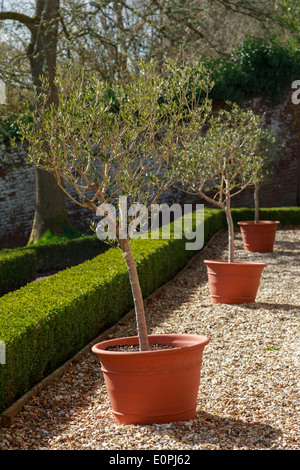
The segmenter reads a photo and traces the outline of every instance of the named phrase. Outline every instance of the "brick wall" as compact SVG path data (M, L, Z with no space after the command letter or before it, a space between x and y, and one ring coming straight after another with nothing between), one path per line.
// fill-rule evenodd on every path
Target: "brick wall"
M269 101L262 98L253 98L244 101L243 106L246 109L251 109L257 113L265 113L267 122L275 131L277 137L280 144L284 144L284 147L280 150L275 167L275 176L271 182L261 187L260 194L260 205L265 207L288 206L296 206L300 204L300 104L296 105L292 103L292 90L278 105L274 105ZM253 207L252 190L248 189L233 199L233 206L248 206Z
M275 105L269 100L259 97L253 97L246 100L241 104L244 109L251 109L256 113L260 114L265 113L267 123L274 129L277 138L282 147L279 152L275 166L275 175L271 182L261 186L259 199L261 207L272 207L295 206L300 205L300 105L293 104L292 99L293 89L285 96L284 96L280 103ZM248 188L236 196L231 201L232 207L254 207L253 188ZM182 204L186 202L195 202L207 204L205 201L173 189L168 195L171 199L171 203L179 201ZM227 106L222 101L214 104L216 110Z
M0 155L0 248L26 245L29 238L33 222L35 207L35 178L36 172L35 168L27 163L26 159L26 155L24 151L18 150L13 152L9 151L7 155ZM70 222L79 230L92 234L89 230L90 221L93 217L93 211L83 209L78 206L68 198L66 198L67 211Z
M278 138L285 145L278 158L276 175L272 183L264 186L260 192L260 207L291 206L300 205L300 105L293 104L291 99L292 91L277 106L258 96L244 101L243 107L258 113L265 112L268 123L274 128ZM25 152L18 151L7 156L0 154L0 248L25 245L29 237L34 215L35 203L35 168L27 164ZM66 200L68 215L71 223L78 229L88 233L90 221L93 217L93 212L81 208L67 198ZM199 198L194 198L183 192L172 189L161 200L170 204L177 202L181 203L202 202ZM253 207L253 191L249 189L232 199L232 206L236 207L243 206Z

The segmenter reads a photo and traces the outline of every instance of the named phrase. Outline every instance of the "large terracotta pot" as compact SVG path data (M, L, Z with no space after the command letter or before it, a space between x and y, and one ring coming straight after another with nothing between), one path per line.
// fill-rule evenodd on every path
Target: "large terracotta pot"
M205 260L204 262L207 267L208 278L210 291L211 301L214 305L216 303L235 304L250 303L255 302L255 300L259 285L262 271L266 265L265 263L236 261L230 263L224 260Z
M163 335L149 335L149 343L176 346L171 349L129 352L110 351L105 348L111 346L129 344L138 344L138 336L128 337L104 341L93 346L92 351L99 357L115 421L120 424L148 424L190 420L196 416L197 397L200 383L200 374L203 350L210 340L206 337L198 335L178 334L167 334Z
M253 221L242 221L237 223L240 227L243 243L246 251L257 252L272 252L273 250L277 227L280 222L278 221L260 221L256 223Z

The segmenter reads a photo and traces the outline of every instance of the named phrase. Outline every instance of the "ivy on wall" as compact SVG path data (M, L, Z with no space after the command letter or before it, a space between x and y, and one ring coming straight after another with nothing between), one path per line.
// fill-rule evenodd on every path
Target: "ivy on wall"
M12 140L19 141L20 137L18 132L19 130L18 121L28 121L28 117L24 114L12 114L8 117L4 116L3 118L0 114L0 151L5 152L6 148L11 147ZM1 108L0 111L1 113Z
M273 36L263 39L250 36L246 38L242 44L236 48L229 59L208 58L204 60L205 64L212 72L212 77L215 83L214 87L210 95L213 100L231 101L239 103L245 98L253 96L260 96L269 99L274 103L278 103L286 91L290 88L294 80L300 79L300 49L296 47L294 43L283 42L277 37Z

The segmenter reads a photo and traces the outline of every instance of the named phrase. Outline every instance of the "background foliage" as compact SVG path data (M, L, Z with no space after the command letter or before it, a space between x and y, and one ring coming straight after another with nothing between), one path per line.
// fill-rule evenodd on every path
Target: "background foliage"
M247 36L241 45L235 47L229 57L198 57L199 70L203 64L211 71L211 75L215 85L210 93L210 98L217 101L229 101L239 103L244 99L253 96L264 97L277 104L291 86L292 82L300 77L300 51L293 41L284 42L274 35L262 38ZM19 138L17 121L25 117L20 109L18 114L0 115L0 139L7 147L10 143L10 138ZM108 97L117 110L119 108L114 95ZM197 68L194 67L194 73L197 74Z
M300 51L292 41L284 42L275 36L269 36L265 39L248 36L240 46L236 47L229 58L208 58L204 61L208 67L212 70L212 75L215 85L210 95L213 100L231 101L239 103L244 99L254 95L264 97L275 103L280 101L283 95L291 86L292 82L300 77Z

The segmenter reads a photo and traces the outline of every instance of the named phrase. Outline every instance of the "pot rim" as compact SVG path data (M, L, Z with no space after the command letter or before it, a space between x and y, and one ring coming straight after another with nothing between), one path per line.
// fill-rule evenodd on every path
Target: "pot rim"
M104 348L111 345L126 344L139 344L138 336L131 336L116 338L105 340L95 344L92 348L92 352L96 354L107 355L127 355L131 357L135 355L155 355L175 353L179 351L190 350L205 346L209 343L210 339L204 335L190 334L181 334L158 334L148 335L148 339L150 340L150 343L155 344L159 338L168 338L172 337L175 341L186 338L195 339L195 343L191 344L181 345L177 346L171 343L160 343L163 344L171 344L175 347L171 349L166 349L143 351L130 351L126 352L122 351L108 351ZM196 341L197 337L199 341Z
M254 220L251 220L247 221L241 221L237 222L237 225L271 225L280 224L280 221L266 220L259 220L258 222L252 221Z
M231 265L242 266L240 265L249 266L267 266L267 264L262 262L248 261L236 261L230 262L227 260L204 260L204 263L207 264L216 264Z

